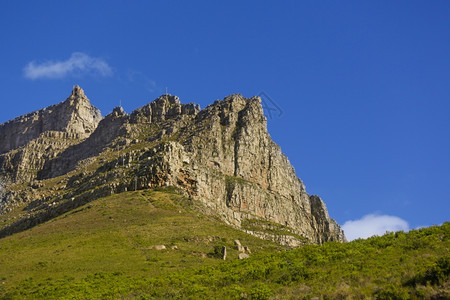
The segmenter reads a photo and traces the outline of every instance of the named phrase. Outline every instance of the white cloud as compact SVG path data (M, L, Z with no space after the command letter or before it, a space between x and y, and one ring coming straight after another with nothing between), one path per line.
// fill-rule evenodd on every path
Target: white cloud
M128 70L127 75L128 81L141 86L145 88L148 92L152 93L156 91L157 86L156 82L148 77L143 73L139 71L132 70Z
M33 79L47 78L48 79L57 79L62 78L68 75L79 74L84 74L88 73L95 74L102 76L111 76L113 72L110 66L103 60L99 58L90 57L89 55L79 52L74 52L68 60L62 61L49 61L41 63L31 62L24 68L24 74L26 78Z
M370 214L365 216L358 220L350 220L344 223L342 227L344 231L345 235L349 241L359 238L366 238L370 237L374 235L382 235L386 233L386 231L391 231L391 232L403 230L404 231L409 231L409 227L408 222L398 217L394 216L384 215Z

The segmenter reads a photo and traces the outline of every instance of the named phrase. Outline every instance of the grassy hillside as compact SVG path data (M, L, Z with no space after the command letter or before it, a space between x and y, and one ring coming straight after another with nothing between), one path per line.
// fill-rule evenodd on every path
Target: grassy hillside
M0 299L64 298L71 299L126 297L146 299L161 298L223 298L274 299L324 297L330 298L371 297L382 299L437 298L450 298L450 257L449 248L450 223L405 233L394 233L344 244L328 243L321 246L308 245L299 249L289 250L270 242L261 240L229 227L214 218L200 214L190 201L175 193L166 190L129 192L103 198L32 229L0 240ZM239 239L244 246L248 246L252 252L250 260L237 260L238 252L234 247L234 239ZM228 258L225 262L216 253L223 246L227 246ZM166 250L156 250L157 245L166 245Z
M129 295L146 289L148 279L205 266L216 265L223 261L217 257L215 250L227 245L228 260L237 260L238 252L234 247L234 240L238 239L255 254L277 251L284 248L274 243L264 241L229 227L214 218L200 214L191 201L165 188L164 191L143 191L123 193L100 199L34 228L0 240L0 297L9 298L42 298L66 296L67 292L75 298ZM167 250L155 250L157 245L165 245Z

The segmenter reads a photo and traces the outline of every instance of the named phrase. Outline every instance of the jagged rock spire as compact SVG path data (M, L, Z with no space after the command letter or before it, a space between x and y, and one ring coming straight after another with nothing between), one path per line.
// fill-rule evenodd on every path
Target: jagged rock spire
M74 85L71 96L78 97L86 97L84 93L84 90L78 85Z
M90 103L83 90L77 85L75 85L69 97L64 101L60 103L16 118L0 125L0 154L25 145L38 137L45 132L56 131L78 135L81 139L90 135L95 129L102 118L100 111Z

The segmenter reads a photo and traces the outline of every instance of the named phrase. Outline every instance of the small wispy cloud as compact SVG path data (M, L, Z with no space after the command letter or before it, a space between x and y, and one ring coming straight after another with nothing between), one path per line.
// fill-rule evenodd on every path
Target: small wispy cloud
M148 77L143 73L139 71L133 70L129 70L127 73L127 77L128 81L137 85L139 85L143 87L149 92L153 93L157 89L157 85L156 82Z
M102 59L93 57L81 52L74 52L70 57L70 58L64 61L49 61L38 63L34 61L27 64L24 69L24 76L32 80L45 78L46 79L59 79L71 75L90 74L104 76L111 76L113 72L112 68Z
M402 230L405 231L409 231L409 224L404 220L396 216L374 214L370 214L365 216L358 220L350 220L344 223L342 227L344 231L346 238L350 241L359 238L367 238L376 235L380 236L384 234L388 231L393 232Z

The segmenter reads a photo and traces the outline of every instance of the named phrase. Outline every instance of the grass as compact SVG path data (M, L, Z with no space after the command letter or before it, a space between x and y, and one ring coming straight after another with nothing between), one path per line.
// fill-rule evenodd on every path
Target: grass
M450 295L450 263L449 248L450 222L443 225L412 231L408 234L401 232L388 234L382 237L375 237L365 240L359 240L349 243L330 242L320 246L310 245L297 249L280 253L262 254L245 261L236 261L197 270L194 274L178 274L165 281L166 286L147 292L146 296L192 298L210 298L291 299L309 299L313 297L322 297L326 299L366 298L385 299L448 299ZM170 294L164 290L171 290Z
M227 245L229 259L236 260L239 254L234 247L234 239L238 239L255 253L269 253L283 248L271 242L264 241L229 227L213 218L201 214L194 208L194 204L172 190L161 188L157 191L153 190L123 193L100 199L31 229L0 240L0 298L43 298L60 297L73 292L80 297L102 297L106 295L126 295L147 288L149 278L181 272L201 266L210 266L224 262L214 257L214 247ZM168 249L160 251L153 248L157 245L165 245ZM115 282L119 289L111 289L110 282ZM92 285L102 285L93 290Z
M100 199L31 229L0 240L0 299L77 299L110 298L171 299L309 299L313 297L328 299L360 298L397 299L450 298L450 272L450 223L405 233L401 232L345 243L330 242L320 246L309 245L289 250L268 241L261 240L229 227L211 217L201 214L195 207L195 203L178 194L173 188L159 188L155 190L122 193ZM236 238L251 249L251 259L237 260L238 252L233 245ZM289 230L253 220L246 225L279 231ZM227 247L228 260L222 261L216 253L223 246ZM166 250L156 250L155 245L166 245Z

